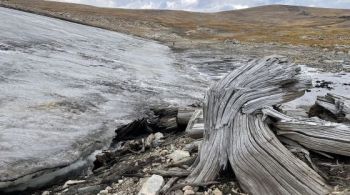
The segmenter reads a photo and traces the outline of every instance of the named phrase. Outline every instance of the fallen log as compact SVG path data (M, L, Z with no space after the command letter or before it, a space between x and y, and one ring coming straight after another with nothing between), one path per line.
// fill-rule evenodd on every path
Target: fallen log
M284 136L299 143L307 148L319 151L327 152L346 156L350 156L350 126L343 124L326 121L316 118L302 118L300 117L296 118L285 115L271 108L266 108L261 111L265 114L279 121L272 123L276 128L277 134Z
M190 120L192 116L195 111L195 108L190 107L192 108L186 107L188 108L179 108L176 119L177 121L177 125L180 127L186 127Z
M337 119L339 121L350 120L350 98L345 97L330 93L326 94L326 96L318 96L315 104L327 110L333 114Z
M235 70L211 87L207 93L203 109L204 117L204 136L198 159L191 169L191 173L187 179L188 183L201 183L215 180L220 170L230 164L240 185L244 191L251 194L327 194L330 190L322 177L296 157L283 146L273 133L269 126L263 120L263 115L256 112L264 107L282 103L292 100L304 94L304 90L311 85L310 80L301 78L297 67L289 63L286 58L279 56L270 56L259 60L255 60L250 63Z

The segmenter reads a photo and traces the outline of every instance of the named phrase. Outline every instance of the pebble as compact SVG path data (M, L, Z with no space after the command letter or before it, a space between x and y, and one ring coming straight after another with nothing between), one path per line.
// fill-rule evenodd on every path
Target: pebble
M51 193L49 191L45 191L41 194L44 195L49 195Z
M148 148L152 146L153 142L155 139L155 135L154 134L150 134L146 139L145 142L145 146L148 147Z
M108 190L104 189L106 190L102 190L97 194L100 195L107 195L108 194Z
M213 195L223 195L223 193L217 188L213 190Z
M183 191L189 190L193 190L193 187L191 186L185 186L184 188L183 186Z
M161 154L163 156L168 154L170 152L167 150L163 150L160 152L160 156Z
M158 132L154 134L155 140L156 142L156 140L160 140L164 138L164 135L162 133Z
M161 188L164 184L164 180L162 176L157 175L153 175L147 179L143 184L141 189L138 194L139 195L158 195Z
M192 190L186 190L185 192L184 190L184 195L195 195L195 192Z
M187 151L179 150L175 150L174 152L168 155L168 157L174 161L175 163L187 157L190 157L190 153Z

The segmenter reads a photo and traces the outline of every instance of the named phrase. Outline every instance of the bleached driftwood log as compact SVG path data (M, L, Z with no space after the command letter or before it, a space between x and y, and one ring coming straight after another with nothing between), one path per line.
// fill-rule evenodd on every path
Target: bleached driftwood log
M318 105L331 112L338 120L342 120L347 119L345 120L350 120L350 98L345 97L334 94L328 93L325 97L321 96L317 97L316 105Z
M262 110L265 115L270 116L278 120L272 124L276 127L277 135L282 135L290 139L295 141L309 149L343 155L350 156L350 126L345 124L337 123L326 121L316 118L301 118L303 117L294 118L283 114L271 108L267 108Z
M235 70L210 88L206 95L204 107L204 138L198 159L193 167L191 175L187 178L187 182L196 183L206 182L214 180L220 170L230 164L242 189L250 194L327 194L329 189L322 177L300 160L291 154L280 142L272 132L268 125L263 120L263 115L255 112L265 107L289 101L303 94L306 87L310 86L310 80L302 79L299 74L299 69L295 66L290 64L286 58L279 56L270 56L262 59L253 61L247 65Z

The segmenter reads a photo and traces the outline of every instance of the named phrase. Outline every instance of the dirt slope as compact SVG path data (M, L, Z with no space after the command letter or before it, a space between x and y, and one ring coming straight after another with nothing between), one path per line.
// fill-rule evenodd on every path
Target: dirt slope
M236 40L250 42L273 42L310 45L315 46L328 47L332 47L336 45L345 45L350 44L350 10L315 8L292 6L276 5L257 7L248 9L213 13L203 13L179 11L161 10L134 10L103 8L83 5L37 0L0 0L0 5L52 16L70 20L138 36L158 40L169 44L192 41L195 42L215 42L235 39Z

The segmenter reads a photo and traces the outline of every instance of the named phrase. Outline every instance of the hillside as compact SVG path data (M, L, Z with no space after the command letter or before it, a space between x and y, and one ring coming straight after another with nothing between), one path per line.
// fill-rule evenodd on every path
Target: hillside
M154 39L171 45L174 43L185 43L190 40L195 43L212 42L221 42L227 40L237 40L247 42L274 42L300 45L298 44L326 47L333 47L336 45L346 45L350 44L350 10L332 9L278 5L264 6L241 10L228 11L215 13L203 13L179 11L161 10L133 10L104 8L75 4L36 0L0 0L0 5L4 6L51 16L112 30L142 37Z

